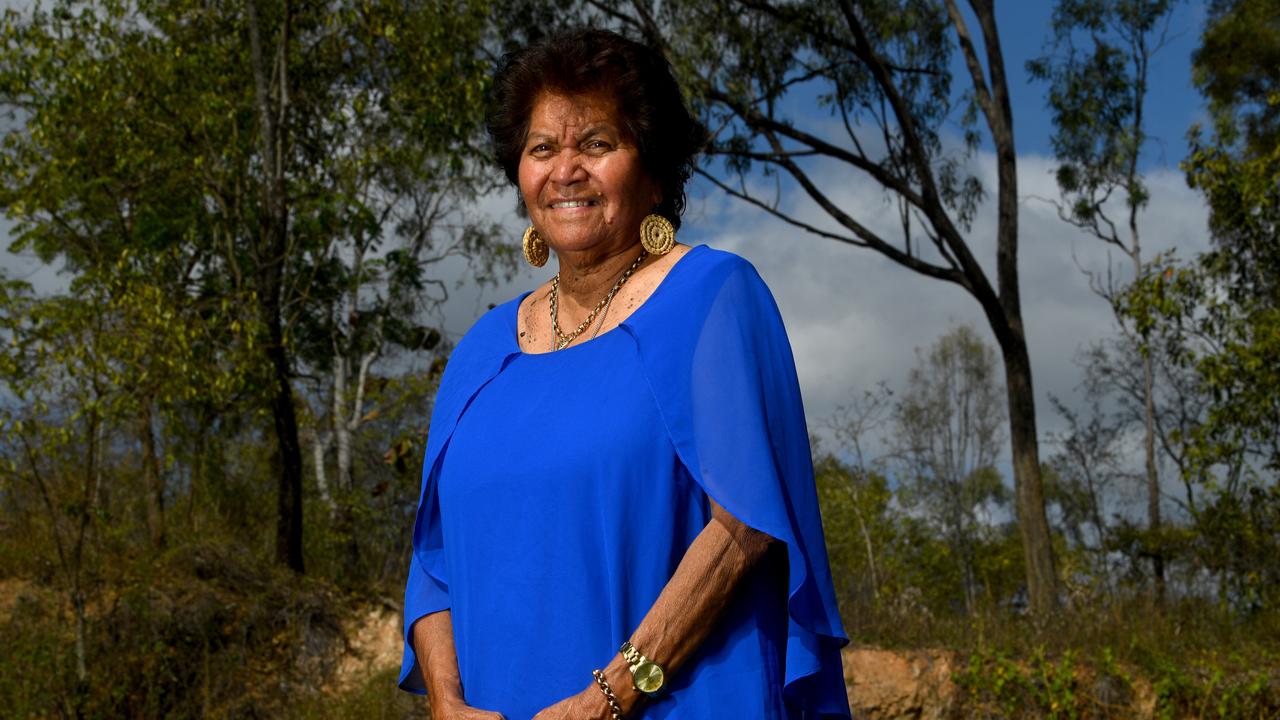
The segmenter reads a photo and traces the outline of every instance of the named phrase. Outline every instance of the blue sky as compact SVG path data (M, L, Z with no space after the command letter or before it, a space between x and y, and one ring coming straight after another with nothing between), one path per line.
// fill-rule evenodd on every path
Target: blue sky
M1151 91L1148 98L1148 134L1155 140L1143 157L1144 168L1175 167L1186 155L1186 134L1191 124L1204 118L1203 103L1191 80L1191 56L1198 43L1206 12L1202 2L1186 2L1178 5L1171 18L1166 44L1153 58L1151 68ZM1026 61L1041 54L1048 34L1054 3L1043 0L1008 0L997 3L998 25L1011 83L1011 93L1015 118L1015 143L1020 153L1050 155L1051 120L1044 108L1044 84L1030 84L1024 66Z

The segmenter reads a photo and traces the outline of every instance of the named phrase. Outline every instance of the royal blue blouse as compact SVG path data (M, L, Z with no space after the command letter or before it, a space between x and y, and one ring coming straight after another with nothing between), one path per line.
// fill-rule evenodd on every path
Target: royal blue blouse
M710 636L687 664L669 678L669 691L645 706L640 718L657 719L850 717L838 649L847 642L839 620L821 528L805 421L791 352L776 305L754 267L738 256L699 245L678 261L648 299L615 330L555 353L529 354L519 349L516 327L520 297L490 311L462 339L447 365L432 415L405 602L405 644L400 687L424 692L408 629L422 616L449 607L464 694L469 704L522 720L589 685L593 669L605 666L637 627L710 516L708 496L745 524L783 541L786 548L755 567Z

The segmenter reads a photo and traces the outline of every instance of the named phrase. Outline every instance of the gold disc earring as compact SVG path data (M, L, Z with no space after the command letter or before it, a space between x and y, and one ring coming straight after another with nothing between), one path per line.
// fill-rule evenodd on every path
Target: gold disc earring
M536 229L532 225L526 229L523 237L522 244L524 257L529 264L535 267L543 267L549 258L549 250L546 243Z
M643 219L640 228L641 243L645 250L654 255L662 255L670 251L675 243L675 230L670 221L658 214L650 214Z

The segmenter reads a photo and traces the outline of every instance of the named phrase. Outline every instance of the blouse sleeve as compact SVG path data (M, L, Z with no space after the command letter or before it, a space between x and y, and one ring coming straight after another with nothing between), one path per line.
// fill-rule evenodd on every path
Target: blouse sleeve
M754 268L736 256L723 254L732 259L690 285L682 308L688 321L662 327L630 327L678 456L705 492L738 520L787 544L789 587L784 693L792 704L822 716L850 717L839 649L848 642L840 621L822 531L807 430L792 353L775 301Z
M420 694L425 694L425 688L422 674L419 668L416 654L413 648L411 631L414 622L428 614L450 608L447 584L423 570L416 553L411 553L410 568L406 584L404 608L404 642L401 671L398 683L401 689Z
M435 401L424 455L421 493L414 524L410 566L405 589L402 666L398 684L401 689L420 694L427 692L412 643L411 631L414 622L428 614L450 608L448 571L445 556L437 488L440 460L460 417L475 396L514 356L509 340L514 330L502 321L508 307L504 305L483 316L460 342L448 361Z

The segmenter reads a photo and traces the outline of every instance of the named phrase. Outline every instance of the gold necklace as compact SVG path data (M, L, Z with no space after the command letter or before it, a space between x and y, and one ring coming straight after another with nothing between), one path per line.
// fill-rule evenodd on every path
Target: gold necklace
M648 255L647 251L642 249L641 253L622 274L609 291L597 304L583 321L577 327L572 333L563 333L558 324L558 294L559 272L553 277L550 293L550 311L553 330L555 338L553 350L559 350L566 347L591 325L600 311L609 305L615 294L634 272Z

